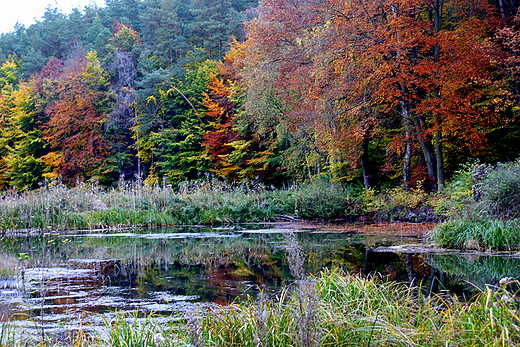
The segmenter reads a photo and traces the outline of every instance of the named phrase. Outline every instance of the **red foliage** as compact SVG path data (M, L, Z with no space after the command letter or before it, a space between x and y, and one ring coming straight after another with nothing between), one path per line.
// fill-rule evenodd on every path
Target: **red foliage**
M213 75L209 86L209 93L204 93L203 103L207 110L207 115L213 119L210 123L212 129L203 134L203 145L206 149L206 154L214 163L214 171L219 175L230 178L236 179L240 167L229 162L229 155L232 153L233 149L229 144L239 139L239 135L234 129L235 103L229 100L231 93L229 81L225 82L223 79Z
M78 179L91 177L110 153L110 144L102 135L102 125L105 115L97 110L95 103L101 97L98 91L91 90L84 84L83 75L86 65L86 59L78 59L68 66L59 77L57 84L58 99L45 108L45 113L49 116L49 120L44 129L45 139L50 145L53 151L46 158L48 162L56 168L56 173L66 182L73 182Z
M248 68L259 76L276 71L274 85L288 107L286 115L294 131L299 129L314 135L317 145L334 157L356 166L365 149L366 141L376 137L389 136L381 132L394 131L394 146L404 146L412 137L418 142L428 167L428 174L436 180L435 160L442 162L443 158L432 148L437 147L465 148L476 155L486 147L486 129L500 122L508 97L502 86L493 78L494 62L500 59L499 52L489 39L499 25L496 14L486 0L441 1L411 0L385 0L376 2L328 0L313 1L267 0L260 3L258 17L248 23ZM390 124L400 123L400 132L385 127Z

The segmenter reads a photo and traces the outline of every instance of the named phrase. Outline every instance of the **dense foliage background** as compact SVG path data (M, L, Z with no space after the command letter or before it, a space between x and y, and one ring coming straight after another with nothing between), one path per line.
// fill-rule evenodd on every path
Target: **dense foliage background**
M16 27L14 31L0 36L0 188L35 189L43 180L58 178L71 186L80 181L97 181L110 186L123 177L151 183L173 183L215 175L233 183L254 178L276 186L324 175L340 181L354 181L367 188L377 184L400 184L407 189L419 186L433 191L444 187L445 179L471 158L479 158L484 164L515 160L520 155L520 88L520 19L517 1L459 0L398 0L394 1L286 0L188 0L107 0L104 7L91 6L65 14L51 6L37 24Z

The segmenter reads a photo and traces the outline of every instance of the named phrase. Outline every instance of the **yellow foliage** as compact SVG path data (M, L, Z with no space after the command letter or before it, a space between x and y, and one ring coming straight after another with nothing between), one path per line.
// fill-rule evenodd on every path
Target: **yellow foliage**
M43 160L46 165L50 167L52 171L43 174L43 177L51 179L54 179L59 178L59 174L56 170L64 163L63 154L60 152L50 152L42 157Z

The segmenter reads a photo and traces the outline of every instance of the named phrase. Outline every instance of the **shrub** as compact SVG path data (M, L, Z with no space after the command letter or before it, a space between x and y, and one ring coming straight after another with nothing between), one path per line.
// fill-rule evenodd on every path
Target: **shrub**
M431 214L431 207L428 200L430 195L420 188L412 189L408 191L400 187L387 190L381 193L377 193L372 189L366 190L362 200L365 208L365 212L376 216L385 220L395 221L399 220L401 221L422 222L438 218Z
M475 180L473 176L474 170L475 167L479 166L477 160L473 160L461 165L460 164L460 169L456 171L453 177L446 185L443 191L431 195L429 201L430 205L434 208L434 212L438 215L446 217L461 217L471 206L474 202L473 195L473 191L475 184Z
M481 181L477 183L476 189L478 190L478 203L477 208L481 214L483 213L493 217L510 219L520 217L520 161L509 163L499 163L494 167L489 169L485 172L484 177Z

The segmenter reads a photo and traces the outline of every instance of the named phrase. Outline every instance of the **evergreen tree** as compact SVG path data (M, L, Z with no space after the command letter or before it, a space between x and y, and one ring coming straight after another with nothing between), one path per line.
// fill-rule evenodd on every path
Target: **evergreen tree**
M137 31L141 31L141 23L139 15L142 9L142 2L139 0L105 0L106 6L103 10L105 18L107 22L104 24L110 24L117 20L127 26L132 28Z
M222 59L229 47L228 44L233 36L242 36L242 17L239 12L234 9L230 0L192 0L192 4L190 10L194 17L193 21L190 25L195 44L205 49L209 59Z
M141 15L142 27L142 36L149 58L156 60L157 66L165 68L177 61L188 49L184 35L184 31L183 24L178 15L179 8L177 1L165 0L144 0L143 5L144 9Z

